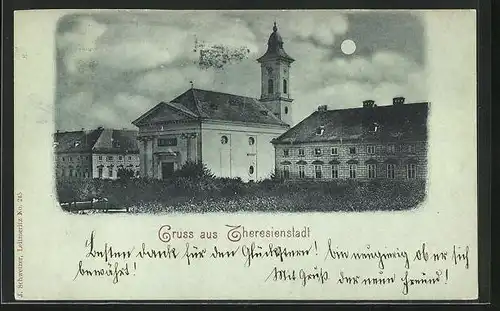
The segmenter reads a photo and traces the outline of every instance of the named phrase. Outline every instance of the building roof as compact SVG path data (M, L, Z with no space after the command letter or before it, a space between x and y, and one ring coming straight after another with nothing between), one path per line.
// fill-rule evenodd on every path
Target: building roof
M178 96L170 102L162 102L157 105L137 119L132 122L136 126L166 122L197 120L207 119L212 120L232 121L287 126L287 125L266 108L258 99L242 96L200 89L192 88Z
M292 144L337 141L347 140L376 141L421 140L427 140L427 127L428 103L410 103L406 104L399 104L387 106L377 106L357 108L333 110L319 109L301 122L274 140L273 144Z
M89 130L72 131L64 132L58 132L54 134L55 153L122 153L138 153L139 151L137 139L137 131L131 130L126 130L106 129L99 127L100 128Z
M264 55L256 60L260 62L270 59L282 59L286 60L291 63L294 62L294 59L288 55L285 51L283 47L283 40L277 29L276 23L274 23L273 30L269 38L268 42L268 46L267 50Z

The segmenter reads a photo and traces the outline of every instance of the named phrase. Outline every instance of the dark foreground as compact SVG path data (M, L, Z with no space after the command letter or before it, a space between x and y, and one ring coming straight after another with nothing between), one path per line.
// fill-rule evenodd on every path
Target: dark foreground
M57 180L57 190L60 203L73 201L87 202L87 206L82 203L62 204L63 209L72 212L86 213L107 212L151 213L177 212L194 213L219 212L322 212L345 211L357 212L366 211L396 211L414 209L425 200L425 180L401 181L375 180L370 182L348 181L328 181L320 182L311 180L302 182L284 181L270 179L255 183L245 183L238 179L208 178L188 178L180 177L169 180L132 179L110 180L93 179L89 180L63 179ZM93 198L98 204L88 204Z

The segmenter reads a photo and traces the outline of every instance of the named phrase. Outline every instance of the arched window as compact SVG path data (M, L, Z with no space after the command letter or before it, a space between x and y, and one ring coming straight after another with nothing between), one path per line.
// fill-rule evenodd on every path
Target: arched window
M274 92L274 88L273 81L274 80L270 79L268 81L268 94L273 94Z
M283 81L283 93L286 94L287 94L288 90L287 85L287 81L285 78Z

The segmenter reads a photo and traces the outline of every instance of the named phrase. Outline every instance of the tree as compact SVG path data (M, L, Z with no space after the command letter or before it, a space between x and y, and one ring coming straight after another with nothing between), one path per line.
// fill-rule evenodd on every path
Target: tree
M134 171L130 169L123 168L119 168L117 172L117 177L120 179L130 179L134 177L135 175Z
M184 163L182 167L174 173L175 177L182 177L194 179L209 178L214 178L214 174L208 168L204 163L200 162L186 161L188 162Z

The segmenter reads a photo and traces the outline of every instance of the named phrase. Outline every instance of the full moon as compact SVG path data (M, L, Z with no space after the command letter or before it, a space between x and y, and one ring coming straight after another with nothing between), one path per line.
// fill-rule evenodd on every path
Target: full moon
M349 55L353 54L354 53L356 49L356 45L355 42L349 39L345 40L341 43L341 50L344 54Z

